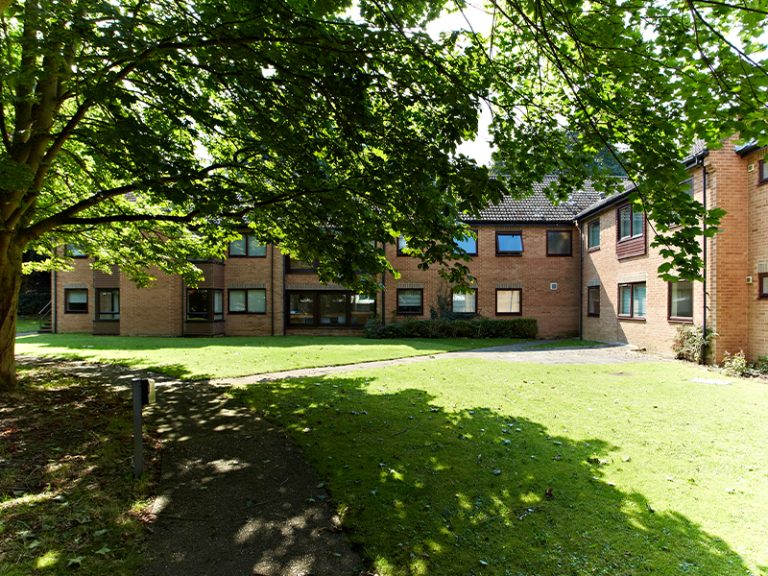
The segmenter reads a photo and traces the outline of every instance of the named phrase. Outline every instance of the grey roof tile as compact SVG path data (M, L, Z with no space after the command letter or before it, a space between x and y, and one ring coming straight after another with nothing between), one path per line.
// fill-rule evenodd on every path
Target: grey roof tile
M569 199L556 205L546 196L544 189L556 177L552 176L533 186L534 190L531 195L523 198L514 198L506 195L498 204L490 205L474 216L468 216L463 219L468 222L478 223L489 222L498 223L502 222L521 223L572 222L577 215L595 204L604 200L605 196L597 190L588 182L579 190L573 193Z

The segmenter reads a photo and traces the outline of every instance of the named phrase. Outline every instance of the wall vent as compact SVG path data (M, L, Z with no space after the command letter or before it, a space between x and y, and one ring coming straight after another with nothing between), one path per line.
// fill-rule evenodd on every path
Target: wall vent
M746 276L746 284L752 284L753 282L753 277L751 276Z
M750 163L749 165L748 163L747 171L750 173L754 172L755 168L755 164L754 163Z
M552 290L553 291L558 290L558 283L556 282L551 282L550 285L550 290Z

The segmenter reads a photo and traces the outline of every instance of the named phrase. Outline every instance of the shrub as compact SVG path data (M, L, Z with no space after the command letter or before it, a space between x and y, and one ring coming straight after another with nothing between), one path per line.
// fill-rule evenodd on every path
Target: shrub
M408 320L382 325L379 319L369 320L364 329L363 333L366 338L444 338L454 337L475 338L535 338L537 334L537 323L535 319L525 318L520 318L508 320L492 320L484 318L451 320L445 319L417 320Z
M709 332L705 339L702 328L694 325L683 325L678 328L672 347L676 358L698 363L702 363L702 352L706 344L707 349L711 342L717 335L713 332Z
M749 365L742 349L740 351L732 355L726 351L723 358L722 367L727 374L734 376L745 376L749 371Z

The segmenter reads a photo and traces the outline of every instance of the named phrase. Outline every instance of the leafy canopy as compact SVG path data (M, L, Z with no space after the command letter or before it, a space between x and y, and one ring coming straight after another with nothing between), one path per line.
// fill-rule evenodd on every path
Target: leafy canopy
M347 0L125 1L29 0L2 7L0 125L4 145L0 162L0 247L31 245L43 253L64 241L76 241L104 267L114 263L144 282L149 263L194 277L193 259L218 254L245 221L263 242L273 242L304 260L319 260L321 278L368 289L377 284L376 272L388 268L380 245L404 234L427 265L450 261L454 280L467 270L454 260L453 238L464 236L460 219L508 191L522 195L548 172L562 175L548 193L561 200L588 177L608 190L616 190L615 166L594 160L604 150L620 151L615 159L638 186L637 197L662 235L658 241L681 276L696 276L700 267L697 236L702 216L714 231L721 213L702 209L678 184L685 177L679 160L695 137L713 146L732 133L766 142L766 76L764 24L768 9L766 0L731 3L714 0L602 1L495 0L487 6L495 18L491 33L472 31L432 37L422 27L445 8L464 9L463 1ZM487 169L456 153L457 144L476 135L478 110L483 100L492 107L496 159L506 177L496 181Z

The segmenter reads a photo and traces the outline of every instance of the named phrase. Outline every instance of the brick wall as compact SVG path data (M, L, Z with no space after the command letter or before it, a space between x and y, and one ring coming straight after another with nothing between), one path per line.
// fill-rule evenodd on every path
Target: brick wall
M759 164L761 160L768 161L765 150L760 150L747 156L744 160L744 166L749 202L749 259L747 273L753 280L753 284L746 286L746 297L748 305L749 331L749 344L747 352L751 360L756 360L758 356L768 355L768 299L758 297L759 291L759 274L768 272L768 183L759 183Z
M157 278L148 288L139 288L123 274L121 274L120 290L121 304L121 318L120 325L121 335L147 335L180 336L183 332L182 328L184 293L184 283L180 277L165 274L156 269L152 269L150 273Z
M583 246L587 246L587 232L589 224L599 218L600 224L600 245L585 252L583 267L582 302L583 338L606 342L629 343L641 348L664 355L672 355L672 343L679 326L685 322L669 319L669 284L658 277L657 267L664 261L656 248L649 247L655 235L653 227L646 222L643 241L647 247L645 254L629 258L619 258L624 254L617 250L617 210L623 203L618 203L580 222ZM642 319L620 318L618 314L619 308L619 284L646 282L646 317ZM693 286L693 323L700 325L702 317L703 285L696 281ZM589 286L598 286L600 291L600 316L588 316L588 290ZM702 185L701 170L692 173L694 196L699 201L702 197Z
M52 274L52 279L55 283L54 295L55 301L55 319L54 332L92 332L94 309L93 271L90 267L90 260L83 258L75 258L73 262L73 267L71 271L63 271ZM65 289L82 289L88 289L88 300L87 313L65 313Z
M728 212L721 221L720 232L707 242L710 246L708 268L709 272L710 326L718 335L713 344L716 362L721 360L724 352L736 352L743 348L749 354L749 308L751 288L745 281L749 274L750 200L748 196L747 163L733 151L732 141L719 150L710 152L705 164L708 175L708 207L718 206Z
M274 322L273 311L282 310L282 291L276 292L275 285L283 279L273 267L273 263L281 258L277 250L268 247L266 257L247 257L229 258L226 262L224 269L225 301L225 331L227 335L257 335L261 336L281 333L282 325ZM229 290L234 289L249 289L264 289L266 294L266 312L262 314L229 314Z
M496 288L522 288L522 317L537 318L540 338L578 335L578 301L579 271L579 248L578 235L573 226L552 224L547 226L480 225L476 227L478 235L477 254L467 264L472 275L477 278L477 314L494 319L507 319L511 316L496 314ZM439 310L440 299L450 308L452 289L439 275L437 269L424 271L418 269L418 258L397 256L395 246L388 246L387 256L401 275L397 280L390 274L386 280L386 297L385 317L388 322L410 318L429 318L431 309ZM417 316L397 314L397 288L423 288L423 314ZM572 256L547 256L547 230L570 230L572 234ZM496 256L496 232L522 231L523 253L519 256ZM556 289L552 289L553 282L557 284Z

